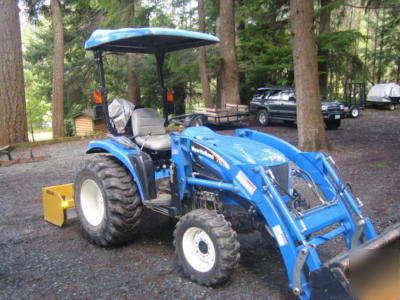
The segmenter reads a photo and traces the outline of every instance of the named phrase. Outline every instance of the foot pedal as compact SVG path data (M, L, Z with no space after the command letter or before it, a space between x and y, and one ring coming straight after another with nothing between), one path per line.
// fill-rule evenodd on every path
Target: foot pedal
M172 202L172 198L170 194L159 194L157 198L150 200L144 200L143 203L146 206L170 206Z

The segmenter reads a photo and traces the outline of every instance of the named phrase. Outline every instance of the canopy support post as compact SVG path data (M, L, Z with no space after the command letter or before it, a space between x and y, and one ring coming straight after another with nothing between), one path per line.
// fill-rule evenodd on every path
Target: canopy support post
M165 91L164 82L163 71L163 67L165 56L165 52L157 52L155 53L157 65L157 71L160 87L160 91L162 100L163 112L163 116L165 121L165 125L169 124L168 123L168 119L169 109Z
M117 136L118 134L111 122L109 116L108 108L107 95L107 91L105 81L104 69L103 64L103 60L102 51L100 50L94 50L94 53L95 61L97 65L98 69L98 73L99 87L102 97L102 104L104 116L104 121L107 129L112 135Z

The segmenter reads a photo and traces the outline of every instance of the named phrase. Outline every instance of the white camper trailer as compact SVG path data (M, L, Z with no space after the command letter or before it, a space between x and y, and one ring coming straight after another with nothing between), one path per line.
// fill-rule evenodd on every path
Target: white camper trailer
M396 105L400 103L400 85L393 83L386 83L384 84L377 84L372 87L369 92L367 96L367 104L376 105L380 105L388 107L391 111L395 109Z

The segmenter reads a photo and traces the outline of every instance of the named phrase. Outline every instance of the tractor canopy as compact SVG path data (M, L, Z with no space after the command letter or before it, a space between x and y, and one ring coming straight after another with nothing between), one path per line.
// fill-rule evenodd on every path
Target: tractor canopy
M212 35L204 33L177 29L153 27L151 28L130 28L108 29L96 29L85 43L85 49L93 51L98 68L99 86L102 97L102 111L99 115L103 114L108 131L115 136L119 134L110 121L108 113L107 94L103 64L103 52L130 53L137 53L154 54L156 58L157 70L163 109L163 114L166 124L168 123L169 107L164 84L163 71L163 67L165 55L168 52L198 47L218 43L219 39Z
M109 29L101 29L95 30L85 44L85 50L99 50L115 52L136 53L147 53L151 54L162 53L179 50L204 46L211 44L218 43L219 39L212 35L204 33L176 29L152 27L154 28L131 28Z

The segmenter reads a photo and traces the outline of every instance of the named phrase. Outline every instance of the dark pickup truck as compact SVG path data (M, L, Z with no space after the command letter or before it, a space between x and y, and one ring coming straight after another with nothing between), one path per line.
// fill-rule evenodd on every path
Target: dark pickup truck
M268 126L272 120L282 120L288 123L292 123L296 121L296 100L295 89L284 87L263 87L258 88L250 103L249 113L256 114L258 123L263 126ZM321 109L327 129L337 129L341 123L341 119L345 118L344 104L336 102L321 102Z

